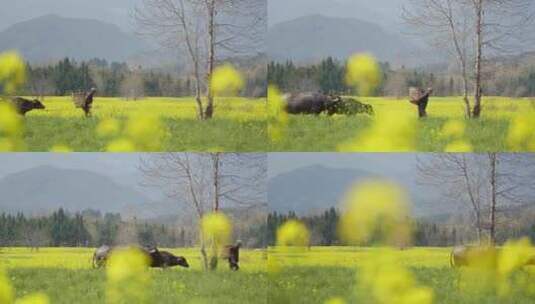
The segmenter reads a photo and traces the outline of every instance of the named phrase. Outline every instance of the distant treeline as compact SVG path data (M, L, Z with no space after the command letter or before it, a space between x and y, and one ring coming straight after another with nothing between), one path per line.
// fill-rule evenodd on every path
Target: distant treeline
M122 219L120 214L108 213L102 215L99 211L87 210L80 213L70 214L60 208L48 216L36 217L27 217L21 213L14 215L4 213L0 215L0 246L9 247L22 246L35 248L48 246L57 247L95 247L105 244L109 245L130 244L139 244L147 246L172 247L189 247L197 244L197 225L186 225L182 226L141 221L133 219L127 220ZM264 238L256 235L258 229L253 226L242 233L244 244L251 247L263 247Z
M310 232L310 242L312 246L329 246L341 244L337 234L337 225L339 217L338 211L334 208L331 208L318 215L308 216L298 216L293 212L283 214L274 212L269 214L267 220L267 241L269 246L275 245L276 241L276 231L286 220L295 219L302 221L308 228ZM426 246L441 247L452 246L458 244L467 244L475 241L475 236L471 228L464 225L444 224L434 223L424 220L415 220L413 223L413 240L412 244L415 246ZM499 242L503 242L508 239L528 236L535 243L535 222L530 225L521 227L502 229L499 234ZM368 245L375 244L377 240L372 237Z
M154 69L143 69L139 67L132 68L125 63L114 62L110 63L102 59L96 59L80 62L66 58L54 64L43 66L37 66L27 65L28 78L25 88L18 94L33 96L61 96L70 95L73 91L87 90L92 87L97 87L99 96L116 97L122 97L130 99L135 99L147 96L154 97L181 97L194 95L194 84L193 80L178 73L172 73ZM253 97L265 96L267 89L265 67L257 66L251 66L246 68L240 65L239 69L246 79L246 85L241 94L242 96Z
M347 86L345 82L345 63L329 57L316 64L297 65L290 60L284 63L270 62L268 66L268 82L284 92L307 91L316 91L326 93L334 93L350 95L355 93L353 88ZM373 92L372 96L383 96L404 97L408 95L408 88L412 86L419 87L433 87L435 96L462 96L462 81L457 75L447 72L432 72L405 68L393 69L389 63L380 63L383 73L383 83ZM522 65L506 64L495 64L489 72L484 93L489 96L535 97L535 62L531 64Z

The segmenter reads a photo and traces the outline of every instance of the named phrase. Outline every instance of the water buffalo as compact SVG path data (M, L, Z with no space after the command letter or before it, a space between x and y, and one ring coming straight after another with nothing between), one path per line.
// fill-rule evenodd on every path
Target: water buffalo
M176 266L181 266L186 268L190 267L187 261L184 257L176 256L169 252L165 251L161 251L156 248L152 248L148 249L147 248L139 247L142 252L146 254L150 262L149 266L157 268L164 268ZM105 245L97 248L93 256L93 268L99 268L105 266L108 258L115 248Z
M36 99L30 100L20 97L15 97L11 99L11 103L19 114L24 116L26 113L34 109L45 109L45 107L42 103L42 102Z
M330 115L336 114L336 105L342 102L341 98L337 96L328 95L317 93L299 93L297 94L293 94L285 95L284 98L286 102L285 111L290 114L311 114L318 115L322 113L326 112Z
M496 267L497 259L500 250L495 247L487 247L465 246L456 246L450 254L450 263L451 267L471 266L475 266L479 265L489 267ZM531 259L526 262L526 265L535 265L535 255Z

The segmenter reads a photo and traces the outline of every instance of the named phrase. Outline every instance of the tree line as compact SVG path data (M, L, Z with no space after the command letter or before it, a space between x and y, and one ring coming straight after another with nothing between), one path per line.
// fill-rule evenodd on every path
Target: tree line
M19 94L31 96L65 96L77 91L85 91L92 87L97 87L99 96L114 97L122 97L133 100L147 96L156 97L177 97L194 96L195 85L191 77L156 69L144 69L140 66L132 67L125 63L115 62L110 63L103 59L95 59L79 62L68 58L64 59L53 64L42 66L34 66L27 63L27 80L26 85ZM267 89L265 81L265 68L252 65L247 66L241 65L240 69L247 81L241 95L249 97L257 97L264 96Z
M308 91L349 95L356 93L353 88L345 83L346 63L335 59L331 57L327 57L316 64L298 65L291 61L283 62L270 62L268 66L268 81L271 85L275 85L284 92ZM433 87L435 96L459 96L463 94L464 86L463 80L456 73L442 72L433 72L434 69L413 69L402 67L394 70L388 62L380 63L383 81L372 93L373 96L390 96L399 98L407 96L409 87ZM526 97L535 96L535 63L522 64L501 62L488 68L497 73L488 73L496 76L488 79L483 90L486 95L495 96Z
M276 245L276 233L278 228L287 221L294 219L302 221L307 227L310 233L310 246L325 246L342 245L337 233L337 225L340 214L333 206L318 215L299 216L294 212L289 212L285 214L274 212L268 214L266 228L266 240L269 246ZM413 222L413 246L447 247L459 244L468 244L477 240L471 228L459 223L434 222L424 219L415 219ZM525 236L530 237L532 241L535 241L535 222L527 225L521 225L514 227L509 227L500 231L498 242L502 243L511 238L519 238ZM372 236L368 244L362 245L370 246L376 243Z

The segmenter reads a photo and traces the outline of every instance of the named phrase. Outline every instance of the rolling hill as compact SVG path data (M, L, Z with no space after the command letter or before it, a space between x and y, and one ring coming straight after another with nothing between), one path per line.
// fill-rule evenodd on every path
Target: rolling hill
M7 175L0 180L0 212L23 212L29 214L44 214L61 207L72 212L88 209L100 210L104 212L121 212L137 206L141 206L150 201L143 194L129 187L118 184L109 177L85 170L62 169L49 166L41 166Z
M15 49L23 55L25 59L33 63L44 63L68 57L79 60L85 60L95 58L102 58L112 61L124 61L147 50L148 46L143 41L132 35L123 32L118 26L100 21L88 19L65 18L57 15L46 15L40 17L14 24L10 26L0 33L0 51Z
M379 60L392 62L405 61L406 54L412 51L414 47L400 36L388 32L376 24L352 18L342 18L328 17L321 15L310 15L277 24L269 28L267 37L268 53L271 60L282 61L290 59L297 62L312 62L330 56L340 59L344 59L356 52L369 52L374 54Z

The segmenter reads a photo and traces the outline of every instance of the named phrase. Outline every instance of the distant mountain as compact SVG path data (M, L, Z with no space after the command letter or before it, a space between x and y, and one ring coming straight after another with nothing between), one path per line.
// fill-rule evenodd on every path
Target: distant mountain
M321 15L311 15L273 25L269 28L267 37L268 53L271 60L284 61L289 59L299 62L311 62L330 56L340 59L344 59L356 52L369 52L375 55L381 61L399 62L406 61L405 56L415 48L400 36L388 32L376 24L352 18L342 18L328 17Z
M315 213L329 208L338 206L351 185L368 178L387 178L405 187L411 198L413 215L417 217L445 216L459 212L452 205L443 203L435 189L417 185L413 176L384 176L359 169L330 168L322 165L314 165L300 168L274 176L268 182L268 192L269 210L284 213L291 211L301 214Z
M347 189L355 182L362 179L376 176L366 171L353 169L341 169L329 168L319 165L312 166L301 168L275 176L268 181L268 198L270 211L284 212L293 211L300 213L306 213L313 211L322 210L333 206L337 206Z
M73 212L88 209L99 210L103 212L120 212L150 202L143 194L129 187L118 184L109 177L92 172L83 170L61 169L49 166L41 166L11 174L0 179L0 212L23 212L29 214L40 214L47 213L60 207Z
M144 52L149 47L143 41L132 35L122 32L118 26L100 21L88 19L65 18L57 15L46 15L37 18L15 24L0 32L0 51L15 49L23 55L25 59L33 63L40 63L53 61L67 57L82 60L97 58L102 58L112 61L124 61L133 56Z

